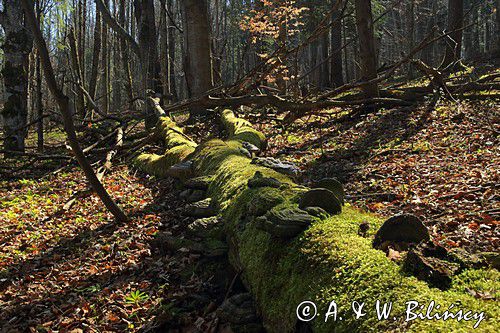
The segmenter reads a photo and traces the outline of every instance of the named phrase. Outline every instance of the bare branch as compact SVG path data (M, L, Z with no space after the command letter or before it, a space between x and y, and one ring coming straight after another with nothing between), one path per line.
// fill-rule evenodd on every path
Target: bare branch
M65 129L69 143L76 158L90 184L104 204L117 220L122 221L128 221L127 217L110 196L102 184L96 176L78 141L72 117L72 106L69 99L59 87L56 80L46 43L41 32L34 13L32 4L30 0L21 0L22 5L25 13L27 24L31 28L38 51L45 76L45 80L59 107L63 120Z
M133 51L138 55L140 55L140 48L138 44L134 38L122 27L118 23L112 16L108 9L102 0L94 0L97 8L101 14L103 19L110 28L122 38L126 40L130 45Z

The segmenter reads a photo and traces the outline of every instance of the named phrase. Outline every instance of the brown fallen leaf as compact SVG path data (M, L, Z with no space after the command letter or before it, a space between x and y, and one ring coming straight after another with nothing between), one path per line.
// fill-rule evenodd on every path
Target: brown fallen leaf
M387 258L391 260L392 261L397 262L401 260L402 258L401 254L400 252L395 250L391 248L390 247L387 256Z

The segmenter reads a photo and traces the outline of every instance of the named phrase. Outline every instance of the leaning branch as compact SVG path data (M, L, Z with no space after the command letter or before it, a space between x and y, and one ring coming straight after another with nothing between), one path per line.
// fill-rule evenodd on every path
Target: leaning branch
M108 9L102 0L95 0L96 8L101 13L102 17L105 22L112 30L129 43L133 51L138 55L140 54L140 48L138 44L134 38L122 27L118 23L112 16Z
M91 186L107 208L115 217L118 221L128 221L127 217L110 196L102 184L97 177L92 167L79 144L72 117L73 112L71 104L68 98L59 87L56 80L46 43L43 37L36 19L31 2L30 0L21 0L22 5L25 13L27 23L33 33L34 39L38 49L42 66L44 70L45 78L48 87L55 99L59 107L63 120L65 129L69 143L76 158Z

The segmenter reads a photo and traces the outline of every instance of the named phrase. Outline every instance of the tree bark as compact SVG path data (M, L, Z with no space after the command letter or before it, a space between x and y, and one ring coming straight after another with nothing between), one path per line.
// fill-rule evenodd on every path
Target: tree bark
M184 61L185 72L189 97L199 97L205 93L213 87L212 79L211 58L210 26L208 15L207 0L183 0L182 4L184 24L183 30L184 36L184 45L186 53ZM191 112L192 117L196 117L202 115L206 109L193 108Z
M91 74L89 82L89 94L94 101L96 95L97 81L98 74L99 70L99 64L101 48L101 33L102 29L101 16L100 11L96 11L95 25L94 30L94 41L93 50L92 63Z
M17 0L5 0L3 3L3 12L0 13L0 23L4 30L4 42L1 47L4 53L4 65L1 73L3 77L4 81L6 96L3 108L0 112L3 122L4 133L6 137L4 141L4 150L9 151L17 151L24 152L25 148L25 140L27 133L26 127L28 111L28 91L29 57L32 47L32 37L29 31L23 24L24 20L22 7Z
M109 38L108 30L109 30L107 25L103 25L101 33L102 33L102 44L101 65L102 73L100 85L101 89L100 99L101 101L100 110L105 114L109 114L109 72L110 74L108 63L109 60L108 55L109 51L108 36ZM105 0L105 5L107 8L109 4L109 0Z
M172 96L172 101L174 102L178 101L177 87L176 83L175 68L176 46L175 27L174 17L169 16L168 21L168 72L169 78L170 92ZM167 9L168 13L172 13L172 0L167 0Z
M495 3L495 7L496 25L496 52L500 54L500 0L496 0Z
M331 61L331 83L336 87L342 86L344 83L343 73L342 44L342 34L343 26L342 28L341 8L344 6L339 6L339 9L335 10L332 14L331 42L331 50L332 54ZM336 6L337 0L332 0L332 6Z
M70 49L70 56L73 69L73 75L76 81L75 85L83 85L83 78L82 69L80 61L81 58L79 54L76 37L75 30L71 27L68 37ZM84 101L84 96L79 90L75 88L77 101L76 106L77 104L77 110L76 110L78 114L83 117L85 114Z
M330 86L330 71L328 57L329 34L324 32L320 40L320 60L321 64L320 69L321 69L320 76L320 88L324 89Z
M127 93L127 96L130 101L134 99L133 88L133 84L130 63L130 58L128 46L125 38L119 38L120 43L121 61L124 81L125 89ZM125 27L126 21L125 5L125 1L119 1L118 14L119 23L121 27Z
M148 90L157 93L162 91L161 79L160 75L161 71L158 58L157 41L157 35L155 23L154 0L134 0L134 6L136 19L138 30L138 36L140 52L141 66L141 96L145 101L148 94ZM145 118L146 128L151 129L155 126L157 119L152 109L145 103Z
M359 40L360 52L361 80L368 81L377 77L377 63L375 46L373 20L371 4L371 0L355 0L356 21ZM379 96L378 84L374 83L367 84L362 87L366 98L374 98Z
M447 28L447 32L451 32L449 36L446 41L446 47L445 54L444 58L440 67L444 68L457 61L460 60L461 56L462 41L463 31L461 28L463 27L463 11L464 5L463 0L448 0L448 11Z
M107 208L114 216L119 221L127 221L128 219L124 213L115 203L97 177L79 144L72 117L72 106L68 98L59 87L55 78L53 69L48 51L47 46L36 20L32 4L30 0L20 0L25 13L27 22L32 32L40 55L41 63L43 67L45 76L45 80L59 107L63 119L65 131L67 135L68 141L77 160L88 180L91 186Z
M35 94L36 104L36 112L38 120L37 123L37 149L39 153L44 153L44 117L42 87L42 77L40 56L38 51L36 51L35 69L36 81L36 90ZM40 6L40 2L38 0L35 5L36 7L36 15L38 26L40 26L41 22L42 11Z
M407 6L407 20L408 24L407 33L407 52L413 50L415 43L415 0L409 0ZM408 79L411 80L415 78L415 74L414 69L410 62L408 65Z
M487 318L495 317L497 304L473 297L466 290L476 283L454 275L453 281L462 283L460 290L453 290L454 299L450 299L449 294L411 277L381 251L373 247L374 234L383 221L372 214L362 212L351 206L341 207L341 211L327 213L317 218L311 217L315 207L321 206L321 197L305 207L297 204L310 189L296 185L291 178L274 170L254 164L241 150L243 140L265 148L265 136L251 127L248 121L236 117L231 110L222 110L221 121L229 137L227 141L213 139L199 145L183 135L182 130L169 117L162 117L157 129L164 139L168 149L164 155L140 155L136 162L144 170L160 177L171 175L187 183L190 176L209 178L208 191L213 209L218 210L227 243L229 260L250 292L265 329L269 333L296 332L300 326L304 332L363 332L410 331L421 332L446 330L457 331L465 329L464 322L454 321L445 322L417 320L409 323L404 320L376 320L375 314L359 318L348 316L338 321L324 315L327 309L333 310L332 299L339 309L352 309L352 299L338 295L360 295L369 300L380 300L381 304L391 302L402 305L391 308L391 317L404 318L406 309L404 305L409 299L419 299L423 305L433 301L445 308L459 301L473 311L483 311ZM299 319L297 313L307 320L315 316L314 310L297 312L297 306L306 300L314 300L318 309L326 309L313 321L305 323ZM498 277L495 269L469 269L467 274L483 277L488 286L493 285ZM495 331L495 320L485 320L478 329L483 332ZM181 174L171 166L189 160L189 171ZM370 231L363 236L359 235L359 227L362 223L370 225ZM308 220L292 234L283 235L283 231L300 224ZM250 181L259 179L265 182L257 187ZM376 305L366 303L367 307Z

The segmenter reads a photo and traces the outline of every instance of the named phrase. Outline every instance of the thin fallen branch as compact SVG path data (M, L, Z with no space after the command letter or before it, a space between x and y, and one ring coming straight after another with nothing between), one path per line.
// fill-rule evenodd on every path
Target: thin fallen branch
M49 159L58 160L71 160L72 158L71 156L63 155L51 155L34 153L22 152L18 151L4 150L0 150L0 154L8 154L17 156L32 157L33 157L40 160L51 160Z
M299 102L292 101L276 95L244 95L246 96L228 97L214 97L206 96L175 106L166 109L165 112L167 113L193 106L211 108L226 106L230 107L249 106L261 107L268 105L276 107L282 111L289 111L297 114L298 117L308 112L321 109L335 107L344 107L374 104L397 105L408 105L408 102L397 98L378 98L354 100L350 101L334 100L327 100ZM294 115L287 118L293 120Z
M106 171L111 169L112 164L112 160L117 153L119 149L123 146L123 137L124 129L121 127L115 131L116 133L116 144L114 149L110 150L107 154L105 161L102 167L98 170L97 175L97 177L101 182L103 178Z

